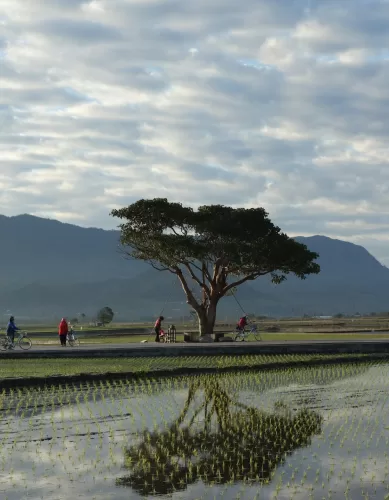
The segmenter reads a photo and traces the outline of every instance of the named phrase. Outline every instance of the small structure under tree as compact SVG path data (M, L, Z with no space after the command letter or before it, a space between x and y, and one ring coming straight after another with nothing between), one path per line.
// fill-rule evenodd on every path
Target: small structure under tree
M219 205L201 206L196 211L179 203L172 203L165 199L140 200L125 208L112 211L111 215L124 221L120 224L122 246L128 256L148 262L158 271L167 271L176 275L181 284L190 307L196 311L201 336L208 336L213 333L216 317L217 306L220 299L229 294L246 281L254 280L265 275L270 275L274 284L280 284L290 272L303 279L310 274L319 274L320 268L316 261L318 255L285 234L271 222L266 211L262 208L242 209ZM200 298L194 293L191 281L202 292Z

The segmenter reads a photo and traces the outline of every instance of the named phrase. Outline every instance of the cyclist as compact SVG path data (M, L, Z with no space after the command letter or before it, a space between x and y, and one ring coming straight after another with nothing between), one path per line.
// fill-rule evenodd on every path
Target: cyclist
M9 322L7 326L7 335L9 339L10 343L9 349L13 349L15 348L14 344L14 340L15 332L19 330L19 328L15 326L15 321L13 316L11 316L9 320Z
M245 316L241 317L238 322L237 325L236 329L239 331L243 332L248 324L248 319L246 314Z
M164 319L164 317L160 315L156 321L154 329L156 335L155 340L156 342L160 342L160 336L162 328L162 322Z

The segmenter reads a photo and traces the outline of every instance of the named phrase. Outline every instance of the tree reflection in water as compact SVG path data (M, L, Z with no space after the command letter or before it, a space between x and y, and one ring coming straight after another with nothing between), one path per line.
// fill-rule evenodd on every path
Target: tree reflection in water
M186 403L179 417L166 431L156 432L144 431L141 442L125 449L125 468L130 469L130 474L117 480L117 485L131 487L142 496L154 494L170 494L176 491L185 490L187 486L201 480L206 484L230 484L241 481L259 483L269 481L276 468L295 450L309 445L312 436L321 432L322 417L314 411L303 409L293 414L279 403L273 414L246 406L234 400L227 394L216 380L198 380L191 382ZM189 411L197 393L203 391L203 403Z

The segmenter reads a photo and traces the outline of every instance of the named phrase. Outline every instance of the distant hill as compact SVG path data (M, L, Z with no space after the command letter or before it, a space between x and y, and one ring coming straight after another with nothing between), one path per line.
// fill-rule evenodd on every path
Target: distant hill
M45 219L27 215L21 215L14 217L0 216L0 233L2 237L0 248L1 277L0 290L16 290L33 283L51 285L97 282L115 278L129 278L146 269L146 265L130 262L124 263L118 248L119 238L119 232L92 228L87 229L53 220Z
M101 306L110 305L122 320L137 320L148 315L155 316L164 308L167 316L180 316L189 312L181 286L173 275L167 272L158 272L141 262L124 259L118 250L119 232L92 228L88 229L27 215L14 217L0 216L0 230L3 240L0 250L1 279L0 288L0 310L4 316L9 311L18 316L32 316L38 318L56 318L65 314L69 316L82 312L92 317ZM240 286L236 298L224 298L220 304L219 317L237 317L241 312L240 305L247 312L280 316L310 314L360 313L389 310L389 270L381 264L363 247L323 236L295 238L320 254L321 274L301 281L291 275L285 283L278 286L271 284L267 277Z

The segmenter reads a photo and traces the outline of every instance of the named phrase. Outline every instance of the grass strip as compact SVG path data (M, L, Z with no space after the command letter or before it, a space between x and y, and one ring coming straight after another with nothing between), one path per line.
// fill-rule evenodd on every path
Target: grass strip
M367 333L358 334L354 333L344 334L326 334L292 333L283 333L277 334L265 333L261 334L262 340L266 342L296 341L329 340L372 340L376 339L383 340L387 339L389 342L389 334ZM139 343L143 340L147 340L152 343L154 337L145 335L111 336L94 337L88 338L87 334L77 334L82 344L126 344ZM59 345L58 335L53 335L53 338L47 337L30 337L34 345ZM177 342L183 342L183 335L177 334ZM251 336L246 340L249 342L258 342Z

